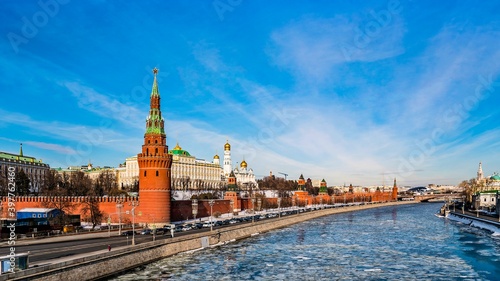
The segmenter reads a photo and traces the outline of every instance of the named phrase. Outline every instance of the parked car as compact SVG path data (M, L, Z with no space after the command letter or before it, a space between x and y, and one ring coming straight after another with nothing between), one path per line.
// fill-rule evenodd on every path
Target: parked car
M207 228L208 228L215 225L215 223L213 222L205 222L202 226L202 227Z
M142 235L147 235L151 234L152 230L150 229L144 229L139 233Z
M121 235L124 236L132 236L134 233L134 231L130 230L128 231L122 231Z
M155 229L155 235L162 235L166 232L164 228L159 228Z

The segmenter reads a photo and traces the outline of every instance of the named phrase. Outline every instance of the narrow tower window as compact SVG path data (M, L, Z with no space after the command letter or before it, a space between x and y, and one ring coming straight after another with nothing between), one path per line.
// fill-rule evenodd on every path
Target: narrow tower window
M159 176L159 172L157 170L156 172L156 176Z
M146 172L148 171L144 171L144 177L146 177Z

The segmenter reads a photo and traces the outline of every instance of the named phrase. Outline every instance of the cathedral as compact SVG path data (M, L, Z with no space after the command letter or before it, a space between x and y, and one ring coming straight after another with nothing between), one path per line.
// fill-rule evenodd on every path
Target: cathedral
M227 140L224 146L224 152L223 173L224 179L228 179L232 172L238 184L239 188L244 190L253 189L257 187L257 183L255 179L255 175L252 168L248 168L248 163L244 160L240 163L240 167L235 167L234 170L232 166L231 155L231 146Z

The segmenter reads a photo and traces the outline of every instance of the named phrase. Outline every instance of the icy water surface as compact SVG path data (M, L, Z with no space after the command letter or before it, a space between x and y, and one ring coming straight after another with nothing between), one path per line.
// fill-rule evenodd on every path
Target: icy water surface
M442 204L419 204L389 207L333 215L316 219L264 234L221 247L202 250L193 253L176 255L126 273L110 280L316 280L500 280L500 238L487 231L472 228L466 225L449 221L434 215Z

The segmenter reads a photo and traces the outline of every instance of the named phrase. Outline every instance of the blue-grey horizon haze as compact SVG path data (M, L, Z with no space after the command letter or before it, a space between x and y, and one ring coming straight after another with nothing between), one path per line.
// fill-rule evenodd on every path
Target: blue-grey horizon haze
M306 178L327 180L328 185L390 185L395 177L400 185L414 186L432 184L453 185L474 177L480 161L486 176L500 171L499 149L500 29L500 2L426 1L256 1L234 0L197 1L133 1L5 0L1 4L0 79L0 151L17 153L22 142L24 154L38 158L55 168L75 165L116 166L141 150L153 77L152 68L159 67L158 81L168 146L172 149L177 143L196 157L210 161L215 154L222 155L226 139L231 143L233 165L244 159L259 178L269 174L288 173L288 179L297 179L302 173Z

